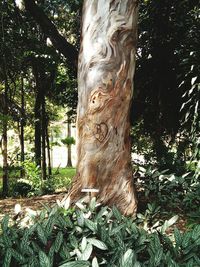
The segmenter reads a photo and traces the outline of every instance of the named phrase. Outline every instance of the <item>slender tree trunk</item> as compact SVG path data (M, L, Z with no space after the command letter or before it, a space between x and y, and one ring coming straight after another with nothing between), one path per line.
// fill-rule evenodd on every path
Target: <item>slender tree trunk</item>
M4 101L3 109L3 113L5 117L3 121L3 126L2 143L2 147L3 165L3 195L4 197L8 195L8 152L7 145L8 147L7 138L7 133L8 123L7 119L8 113L8 84L7 79L6 77L5 84Z
M43 95L42 98L42 176L43 180L46 180L47 176L46 171L46 118L45 101L45 95Z
M72 162L71 155L72 157L71 153L72 155L71 146L72 145L68 145L68 156L67 163L67 167L72 167ZM69 118L68 121L67 125L68 133L68 137L71 137L71 122Z
M36 93L35 106L34 110L35 116L35 162L37 166L41 167L41 95L40 90L41 89L37 88Z
M20 138L21 154L21 176L23 179L24 175L24 169L23 164L25 159L24 144L24 116L25 112L24 108L25 110L24 104L25 106L24 97L24 87L23 76L21 79L21 113L20 130Z
M77 146L78 152L77 173L74 178L72 187L68 195L72 203L84 195L83 189L97 189L99 193L93 193L102 204L115 205L126 215L135 213L137 204L133 182L133 177L131 163L131 146L129 134L130 130L129 114L133 90L133 78L135 66L135 54L137 38L137 17L138 5L136 0L104 0L100 1L92 0L85 0L83 10L82 41L79 57L79 74L78 78L79 86L79 95L77 129Z
M48 164L48 176L50 177L52 175L51 160L50 145L49 138L48 123L46 123L46 138L47 150Z

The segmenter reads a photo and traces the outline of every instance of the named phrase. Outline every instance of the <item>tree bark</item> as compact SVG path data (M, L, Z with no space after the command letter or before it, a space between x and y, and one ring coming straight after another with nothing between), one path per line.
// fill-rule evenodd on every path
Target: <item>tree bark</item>
M36 95L34 111L35 115L35 141L34 139L35 145L35 160L36 166L42 167L41 166L41 94L39 89L36 90Z
M78 153L77 172L74 178L72 187L68 195L71 202L75 202L85 194L81 191L86 188L93 189L97 189L99 193L93 193L102 204L115 205L126 215L135 214L137 204L133 181L131 161L130 122L129 123L130 108L133 91L133 78L135 66L135 54L137 39L137 20L138 4L136 0L103 0L99 1L93 0L85 0L83 10L82 41L79 57L79 73L78 77L79 87L79 96L77 126L77 147Z
M42 98L42 115L41 113L42 121L42 176L43 180L46 180L47 176L46 169L46 117L45 100L45 96L43 93Z
M68 150L68 156L67 163L67 167L72 167L72 162L71 155L72 157L71 153L72 154L71 148L71 144L69 144L67 148ZM67 124L68 133L68 137L71 137L71 122L69 118Z
M3 165L3 195L5 198L8 194L8 144L7 139L8 117L7 119L8 113L8 85L7 76L5 79L5 88L4 95L3 112L4 117L3 124L2 143L2 147Z
M50 124L46 123L46 140L47 150L48 164L48 176L50 177L52 175L51 160L50 146L49 137L48 125Z
M25 109L24 104L25 106L24 97L24 86L23 77L21 77L21 112L20 129L20 138L21 154L21 178L25 177L24 176L24 168L23 164L25 159L24 142L24 121Z

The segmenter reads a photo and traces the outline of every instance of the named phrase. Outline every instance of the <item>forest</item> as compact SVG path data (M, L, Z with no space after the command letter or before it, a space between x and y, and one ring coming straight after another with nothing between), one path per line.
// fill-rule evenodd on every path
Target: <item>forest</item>
M200 71L200 12L199 1L171 0L67 0L1 0L0 6L0 266L5 267L90 267L107 266L118 267L200 267Z

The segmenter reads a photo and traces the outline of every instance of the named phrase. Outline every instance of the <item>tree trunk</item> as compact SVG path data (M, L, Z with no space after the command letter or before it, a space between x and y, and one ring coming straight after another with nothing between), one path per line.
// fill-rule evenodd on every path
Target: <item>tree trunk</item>
M47 177L46 172L46 118L45 101L45 95L42 95L42 117L41 115L42 119L42 176L43 180L46 180Z
M68 156L67 163L67 167L72 167L72 162L71 155L72 153L71 148L71 144L69 144L67 148L68 150ZM71 137L71 122L69 118L68 121L67 125L68 133L68 137Z
M79 86L79 96L77 126L77 153L78 157L77 166L77 173L74 178L72 187L68 195L71 202L77 201L80 197L84 196L83 189L97 189L98 193L93 193L102 204L115 205L126 215L135 214L137 204L133 181L131 162L130 124L129 119L131 102L133 91L133 78L135 66L135 54L137 38L137 17L138 5L136 0L104 0L100 1L92 0L85 0L83 10L82 41L79 57L79 74L78 78Z
M35 106L34 110L35 116L35 162L37 166L41 167L41 96L40 89L37 89L36 92Z
M23 76L21 79L21 112L20 129L20 138L21 154L21 178L25 177L24 176L24 168L23 164L25 159L24 144L24 112L25 114L24 109L25 108L24 105L25 105L24 100L24 89Z
M2 147L3 165L3 195L4 197L8 195L8 150L7 145L8 147L7 138L8 118L7 119L8 113L8 86L7 77L5 80L5 90L4 95L3 112L4 116L3 125L2 142Z
M48 123L46 123L46 138L47 150L48 164L48 176L50 177L52 175L51 160L50 145L49 138Z

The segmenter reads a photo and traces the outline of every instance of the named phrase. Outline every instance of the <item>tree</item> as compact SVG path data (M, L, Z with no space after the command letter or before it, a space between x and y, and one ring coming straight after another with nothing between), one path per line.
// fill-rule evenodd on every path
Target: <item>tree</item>
M77 173L73 181L73 185L69 193L69 197L72 202L84 195L84 189L93 191L91 195L97 196L102 203L112 205L117 205L120 210L125 214L131 214L135 212L136 206L136 197L134 192L130 150L131 150L129 113L132 96L132 84L135 62L135 58L137 26L137 1L109 1L101 2L101 5L94 1L85 0L83 8L82 43L79 56L79 94L77 128L77 154L78 158L77 169Z
M115 204L125 214L131 214L135 212L136 208L136 198L134 190L131 163L131 145L129 135L130 126L129 117L130 107L132 96L132 85L135 63L135 58L137 26L137 1L102 1L100 5L95 1L86 1L83 8L82 45L80 50L79 65L79 96L77 130L78 156L77 173L74 179L72 188L69 193L70 202L74 202L84 195L82 189L96 189L97 193L91 193L98 197L101 202L112 205ZM59 46L55 39L60 40L53 24L49 20L33 0L25 0L25 6L39 24L43 30L51 39L53 44L67 59L74 61L75 52L71 53L71 46L65 43L64 47Z

